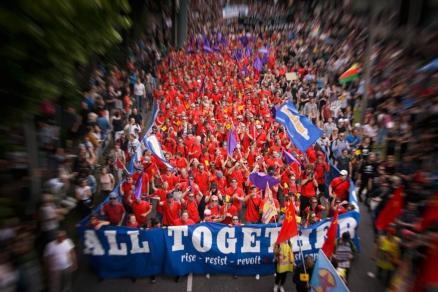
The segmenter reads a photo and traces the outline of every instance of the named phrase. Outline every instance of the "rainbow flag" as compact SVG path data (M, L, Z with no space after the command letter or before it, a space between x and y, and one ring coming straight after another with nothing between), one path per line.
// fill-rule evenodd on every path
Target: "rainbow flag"
M359 67L358 63L356 63L351 67L344 73L339 77L339 80L340 84L343 84L347 82L352 81L358 78L359 78L358 72L359 68Z

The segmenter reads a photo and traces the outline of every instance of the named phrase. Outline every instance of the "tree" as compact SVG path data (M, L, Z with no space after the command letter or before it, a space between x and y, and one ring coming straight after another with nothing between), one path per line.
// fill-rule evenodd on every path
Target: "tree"
M0 69L2 73L0 80L0 91L4 109L0 118L0 124L10 124L21 120L23 112L37 113L39 103L44 100L53 100L60 96L77 100L80 93L76 83L76 63L86 67L91 53L103 54L111 45L122 42L122 38L118 31L129 28L132 23L127 15L130 11L129 0L64 0L60 1L38 0L23 0L19 1L5 0L0 3L0 37L2 44L0 51Z

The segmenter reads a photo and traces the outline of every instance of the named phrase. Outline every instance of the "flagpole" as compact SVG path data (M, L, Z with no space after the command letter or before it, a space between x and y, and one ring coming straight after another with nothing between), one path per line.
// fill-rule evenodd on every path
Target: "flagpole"
M302 257L304 272L306 275L307 273L305 265L305 260L302 250L301 245L299 245L301 257ZM301 241L300 236L298 231L298 241L302 242ZM309 285L309 280L307 282Z

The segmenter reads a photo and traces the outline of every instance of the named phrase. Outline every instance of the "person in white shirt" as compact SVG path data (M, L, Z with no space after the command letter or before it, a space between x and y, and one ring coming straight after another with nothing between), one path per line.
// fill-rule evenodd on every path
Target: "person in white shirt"
M141 143L135 138L134 134L130 134L129 137L128 147L128 151L130 156L130 160L136 153L138 158L142 156L142 152Z
M136 82L134 85L134 92L136 100L136 106L139 110L139 112L142 112L142 107L141 107L143 98L144 99L146 99L146 92L144 84L142 83L140 78L137 78Z
M43 256L48 270L50 292L71 291L72 287L72 273L77 269L76 254L74 248L75 247L71 239L68 239L65 231L58 231L56 240L53 241L46 245Z
M137 139L141 138L139 136L141 132L141 127L140 125L136 123L134 118L131 118L129 124L127 124L124 128L125 132L126 130L128 135L129 135L133 134L136 139Z

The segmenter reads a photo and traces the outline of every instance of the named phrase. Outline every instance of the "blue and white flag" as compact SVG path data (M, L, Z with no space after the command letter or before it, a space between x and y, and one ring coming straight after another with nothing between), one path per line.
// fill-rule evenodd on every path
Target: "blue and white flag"
M312 291L340 292L347 292L349 291L345 284L336 271L333 266L327 258L321 248L318 255L315 265L310 283L311 288L312 286Z
M295 145L298 148L303 152L304 152L323 134L322 130L313 125L309 119L303 115L299 114L292 102L289 101L278 108L276 112L276 121L283 125L287 132L290 139Z
M176 171L172 165L165 159L161 146L156 136L155 135L152 135L145 137L143 141L145 146L150 152L156 156L169 168L176 172Z

